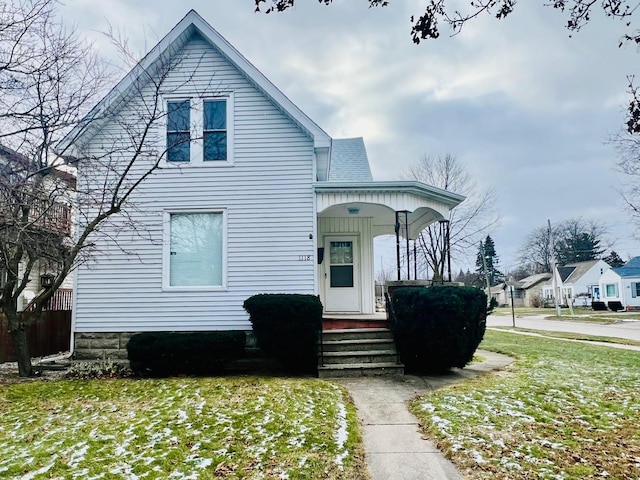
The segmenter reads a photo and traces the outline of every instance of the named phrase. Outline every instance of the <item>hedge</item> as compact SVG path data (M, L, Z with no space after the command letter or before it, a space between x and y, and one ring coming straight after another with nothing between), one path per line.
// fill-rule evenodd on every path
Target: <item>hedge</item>
M267 356L280 360L284 368L292 372L309 373L317 373L317 359L319 335L322 327L322 304L317 296L300 294L260 294L248 298L244 303L244 308L249 314L258 345Z
M456 286L434 286L427 288L404 288L396 290L391 298L395 316L392 327L401 359L407 371L422 372L435 372L444 371L452 367L463 367L471 361L476 350L483 338L486 326L487 304L486 294L480 289Z
M246 335L244 331L221 331L219 332L152 332L136 334L132 336L126 346L131 368L136 375L158 377L183 374L190 375L201 375L219 372L226 362L242 357L245 351Z

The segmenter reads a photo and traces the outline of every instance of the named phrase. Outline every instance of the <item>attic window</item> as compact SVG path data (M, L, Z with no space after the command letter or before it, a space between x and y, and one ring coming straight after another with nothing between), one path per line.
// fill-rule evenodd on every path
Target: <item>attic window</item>
M199 166L227 166L233 164L234 112L234 94L230 92L213 97L183 99L177 98L168 100L166 104L166 134L167 138L166 159L168 163L187 163Z
M217 99L215 100L204 100L204 107L203 140L203 157L204 161L227 160L227 103L225 99Z
M183 101L167 102L167 160L173 162L186 162L190 161L190 100L184 100Z

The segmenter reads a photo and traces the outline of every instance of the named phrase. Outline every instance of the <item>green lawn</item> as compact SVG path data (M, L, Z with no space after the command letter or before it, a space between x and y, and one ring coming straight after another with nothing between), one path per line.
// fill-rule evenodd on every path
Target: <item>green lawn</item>
M2 385L0 390L0 478L78 478L82 479L153 478L209 479L215 477L251 479L309 479L313 478L366 479L362 449L354 407L341 387L315 379L239 378L177 378L157 380L65 380Z
M560 332L525 328L505 326L496 326L491 329L508 330L513 330L526 333L534 333L538 335L555 338L560 338L572 340L589 341L594 342L615 343L623 345L640 346L640 341L618 337L614 337L591 335L573 332Z
M482 348L514 356L518 359L507 371L481 377L420 397L412 402L411 408L420 419L426 432L470 479L581 479L594 478L640 479L640 353L611 348L503 332L487 331Z
M594 311L588 308L580 307L574 307L573 311L575 315L570 315L570 310L567 308L561 308L561 316L557 316L556 308L538 308L518 307L514 309L516 317L536 316L541 315L551 320L580 321L608 324L627 319L640 320L640 312L622 312L600 311ZM499 316L511 316L512 312L511 307L500 307L493 310L492 314Z

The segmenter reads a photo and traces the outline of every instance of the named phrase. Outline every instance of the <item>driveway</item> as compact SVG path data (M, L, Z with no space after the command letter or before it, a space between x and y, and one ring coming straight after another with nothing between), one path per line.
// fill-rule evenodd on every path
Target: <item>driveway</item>
M588 322L568 321L546 320L544 315L535 316L516 317L515 321L516 327L552 331L571 332L583 334L623 338L640 341L640 321L634 320L621 321L613 324L605 325ZM489 315L487 319L487 327L502 326L512 326L512 316L503 316Z

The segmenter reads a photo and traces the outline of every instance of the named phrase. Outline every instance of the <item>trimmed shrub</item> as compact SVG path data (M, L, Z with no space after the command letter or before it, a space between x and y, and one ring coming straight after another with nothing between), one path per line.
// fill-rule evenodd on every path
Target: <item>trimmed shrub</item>
M609 301L607 304L608 308L613 311L615 312L620 311L625 309L620 301Z
M174 375L201 375L219 372L224 364L229 361L243 356L246 342L246 334L242 331L210 332L154 332L140 333L132 336L126 346L131 369L136 375L160 377Z
M595 311L606 311L607 309L606 303L602 301L592 301L592 309Z
M250 297L245 301L243 306L249 314L258 345L266 355L281 361L284 368L291 371L303 373L315 373L317 369L318 340L322 325L322 304L317 296L298 294L261 294Z
M435 286L428 288L406 288L395 290L392 300L395 317L392 327L402 361L408 371L423 372L438 372L447 370L452 367L463 367L472 360L474 354L484 335L486 326L487 296L482 290L470 287L446 286Z

